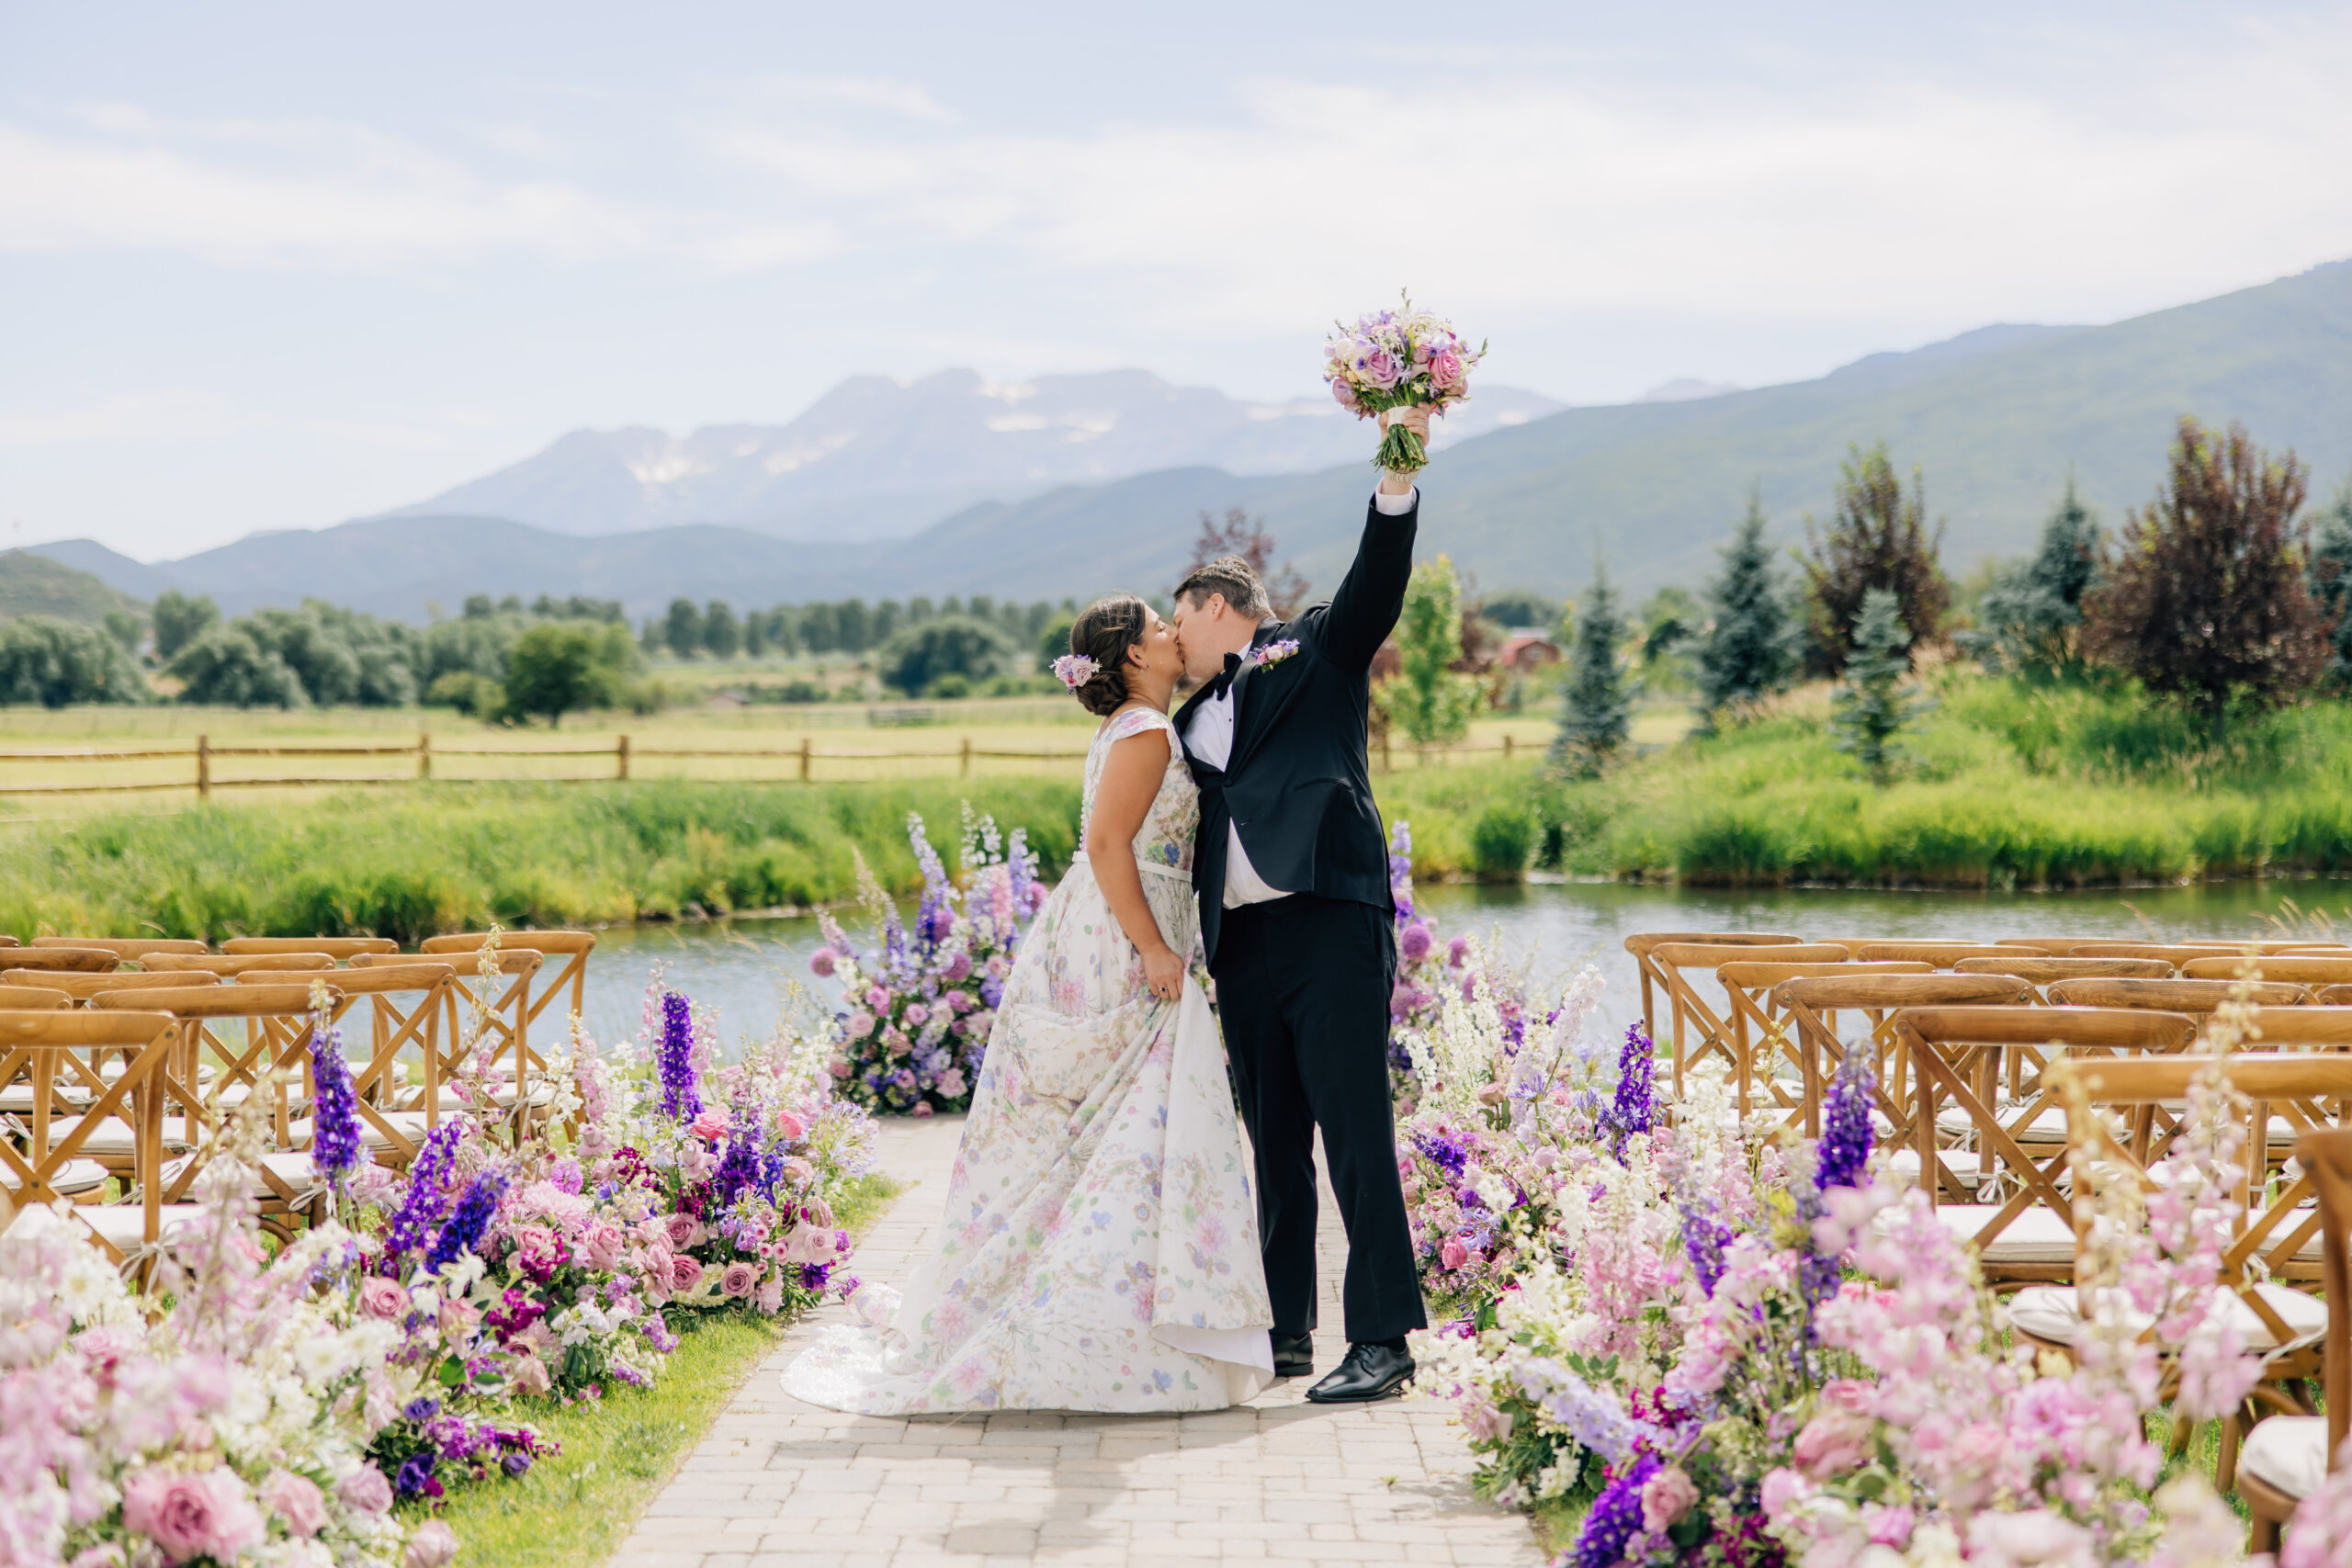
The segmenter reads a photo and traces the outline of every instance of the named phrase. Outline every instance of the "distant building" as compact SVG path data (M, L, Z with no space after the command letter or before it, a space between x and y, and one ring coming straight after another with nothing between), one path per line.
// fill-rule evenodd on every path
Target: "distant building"
M1538 632L1518 631L1507 636L1496 649L1495 667L1516 672L1531 672L1542 666L1560 662L1564 652L1555 641Z

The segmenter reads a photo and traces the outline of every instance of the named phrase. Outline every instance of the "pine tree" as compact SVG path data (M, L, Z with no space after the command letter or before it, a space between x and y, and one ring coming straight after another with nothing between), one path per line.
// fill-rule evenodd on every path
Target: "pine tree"
M2348 478L2319 521L2312 550L2309 571L2311 592L2331 631L2331 653L2325 679L2339 690L2352 686L2352 478Z
M1833 695L1832 726L1838 749L1854 755L1877 784L1886 784L1900 756L1894 740L1907 724L1932 704L1904 678L1908 669L1907 648L1910 640L1900 614L1900 602L1891 590L1873 589L1867 592L1853 631L1853 645L1847 660L1844 686Z
M1624 670L1621 650L1628 631L1598 553L1592 585L1580 604L1566 685L1562 718L1551 752L1552 765L1589 776L1595 776L1628 739L1634 688Z
M1851 449L1837 488L1837 514L1825 535L1816 537L1807 525L1814 557L1807 564L1811 605L1807 664L1817 674L1834 677L1842 671L1865 594L1876 587L1894 592L1912 644L1936 637L1951 603L1951 586L1938 560L1943 527L1927 528L1923 478L1915 468L1910 493L1906 497L1883 442L1867 451Z
M1773 556L1764 538L1766 524L1758 492L1751 491L1747 513L1724 554L1724 573L1710 589L1714 621L1699 654L1702 708L1711 727L1723 714L1743 715L1763 699L1783 690L1796 672L1800 657L1797 630L1785 593L1773 570Z
M2039 548L2031 560L2005 567L1978 603L1979 629L1961 635L1959 641L1993 673L2014 670L2046 673L2072 668L2082 662L2078 630L2083 621L2082 601L2094 586L2099 568L2103 531L2091 511L2081 502L2070 476L2063 498L2044 524Z

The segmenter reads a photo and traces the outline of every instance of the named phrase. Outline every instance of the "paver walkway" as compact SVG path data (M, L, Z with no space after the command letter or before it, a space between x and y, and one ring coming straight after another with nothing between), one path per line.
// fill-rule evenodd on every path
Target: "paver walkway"
M1331 1565L1461 1564L1467 1568L1540 1568L1544 1559L1523 1517L1477 1501L1467 1485L1468 1452L1440 1403L1396 1399L1371 1406L1310 1406L1302 1396L1311 1379L1278 1382L1245 1407L1183 1416L1032 1414L877 1418L821 1410L786 1396L777 1375L821 1324L848 1320L836 1304L807 1318L752 1376L619 1550L615 1568L999 1568L1285 1560ZM902 1280L936 1230L961 1119L885 1122L880 1144L881 1167L910 1186L862 1244L855 1266L864 1278ZM1317 1334L1318 1376L1344 1352L1337 1295L1344 1243L1327 1188L1320 1240L1327 1330Z

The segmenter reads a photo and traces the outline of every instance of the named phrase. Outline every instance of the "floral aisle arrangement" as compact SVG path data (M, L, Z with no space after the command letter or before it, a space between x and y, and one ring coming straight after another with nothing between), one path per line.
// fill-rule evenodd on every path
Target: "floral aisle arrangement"
M911 929L861 862L859 868L860 902L876 924L875 943L861 951L829 915L822 917L823 944L810 960L814 973L841 982L844 1001L832 1024L833 1049L826 1066L842 1096L872 1111L925 1115L967 1109L994 1016L1022 937L1046 896L1021 829L1003 838L990 818L972 818L967 807L958 854L959 874L951 878L918 816L909 818L909 837L925 883Z
M1484 344L1473 349L1444 319L1414 308L1407 296L1397 310L1385 310L1361 315L1352 326L1338 322L1325 344L1325 378L1340 405L1363 419L1394 410L1425 405L1440 412L1468 397L1468 377L1487 351ZM1387 470L1408 475L1427 466L1427 453L1420 438L1401 424L1388 424L1374 461Z

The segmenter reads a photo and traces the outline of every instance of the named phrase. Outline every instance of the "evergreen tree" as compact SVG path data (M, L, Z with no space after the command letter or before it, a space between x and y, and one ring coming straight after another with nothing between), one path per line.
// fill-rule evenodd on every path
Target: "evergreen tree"
M1958 640L1993 673L2014 670L2045 673L2073 668L2081 662L2078 630L2083 621L2082 601L2097 581L2103 533L2092 512L2081 502L2070 476L2063 498L2045 523L2037 554L2029 561L2005 567L1981 598L1978 608L1979 629L1961 635Z
M2309 572L2311 592L2329 627L2331 650L2325 679L2339 690L2352 686L2352 478L2347 478L2330 507L2321 514L2312 550Z
M1742 716L1764 699L1784 690L1796 672L1800 658L1798 632L1782 584L1775 578L1772 554L1764 538L1766 524L1758 491L1751 491L1747 513L1723 555L1724 570L1710 592L1714 620L1699 654L1702 707L1711 727L1724 715Z
M1850 449L1837 489L1837 515L1824 536L1807 527L1814 556L1807 565L1811 604L1807 662L1815 673L1834 678L1842 671L1863 601L1870 589L1883 588L1894 592L1913 645L1937 637L1951 602L1951 588L1938 559L1942 536L1939 523L1931 535L1927 527L1923 478L1915 468L1911 491L1906 497L1882 441L1868 451Z
M1600 557L1596 554L1594 578L1589 592L1579 603L1565 691L1562 721L1550 753L1553 765L1592 777L1623 747L1628 736L1634 688L1625 671L1621 650L1628 631Z
M1838 749L1854 755L1877 784L1886 784L1900 756L1895 741L1904 728L1932 704L1904 678L1909 667L1907 649L1910 638L1900 615L1900 601L1890 589L1871 589L1866 594L1853 631L1843 687L1834 694L1832 726Z

